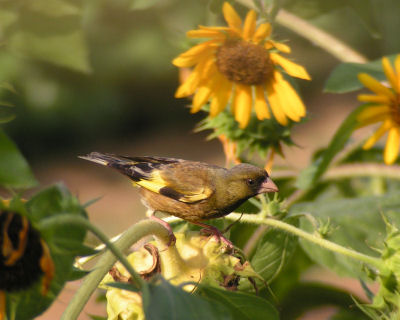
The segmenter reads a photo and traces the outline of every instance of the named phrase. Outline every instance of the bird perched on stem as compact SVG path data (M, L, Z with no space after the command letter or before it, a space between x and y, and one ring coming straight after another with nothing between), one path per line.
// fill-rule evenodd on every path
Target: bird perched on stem
M178 217L197 225L204 227L205 231L214 235L232 247L230 241L225 238L217 228L203 223L202 221L225 216L233 211L249 198L262 193L277 192L278 188L270 178L266 171L250 164L239 164L229 169L205 163L172 158L154 157L129 157L93 152L85 156L80 156L80 158L113 168L130 178L134 184L140 187L140 193L144 204L153 213L152 218L162 223L170 232L172 242L174 238L171 227L164 221L155 217L154 213L158 211Z

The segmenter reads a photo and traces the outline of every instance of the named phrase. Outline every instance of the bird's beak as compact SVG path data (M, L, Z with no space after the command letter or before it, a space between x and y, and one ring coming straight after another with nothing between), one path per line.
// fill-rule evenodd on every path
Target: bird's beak
M260 186L259 190L258 191L259 194L264 193L274 192L278 192L279 190L275 183L269 178L267 178Z

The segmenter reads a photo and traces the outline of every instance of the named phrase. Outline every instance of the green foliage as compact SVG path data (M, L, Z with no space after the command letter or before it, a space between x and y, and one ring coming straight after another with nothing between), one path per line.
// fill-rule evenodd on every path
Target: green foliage
M228 308L232 320L248 320L279 319L278 313L271 303L264 299L253 295L241 292L235 292L223 290L214 287L206 286L200 286L196 293L210 301L210 303L219 303Z
M231 141L237 144L236 156L241 157L247 152L249 153L248 158L254 153L258 153L261 157L265 158L269 149L271 148L281 154L282 143L290 146L294 144L291 138L290 131L293 124L286 126L282 126L274 119L267 119L259 122L253 113L249 125L244 129L240 129L237 121L229 110L225 110L213 118L208 117L201 121L196 131L213 130L213 133L210 134L208 138L211 139L216 138L221 135L225 136Z
M371 34L376 37L380 36L378 30L376 16L373 14L374 8L372 1L356 0L339 0L335 1L313 0L286 0L284 3L284 7L293 12L307 19L310 19L345 9L349 10L367 29Z
M300 221L300 228L308 232L315 234L318 227L318 220L323 221L330 220L331 230L324 238L342 246L352 248L359 252L373 256L380 256L373 248L382 248L383 244L381 235L385 233L386 227L381 215L383 211L396 226L400 226L400 218L396 209L400 206L400 194L397 192L390 195L361 197L352 199L342 199L330 200L324 199L307 203L300 203L293 206L291 213L297 214L302 213L306 214ZM300 243L302 247L312 260L328 268L341 275L365 279L369 276L365 273L364 265L355 259L351 259L339 254L329 251L307 241L301 240Z
M20 152L15 144L6 135L0 127L0 186L2 187L19 189L32 187L32 186L36 185L36 181L25 159Z
M233 319L232 315L226 307L218 303L212 302L191 294L178 287L173 286L165 280L161 279L159 283L149 285L149 295L144 296L144 308L146 319L151 320L165 319L166 320L185 320L189 317L192 319L200 320L205 319Z
M265 283L263 283L256 279L255 279L258 286L262 287L266 283L269 284L276 278L290 259L296 249L297 243L297 238L290 234L283 232L280 230L269 228L257 243L257 247L255 252L251 259L251 264L254 270L264 279ZM247 279L241 282L240 287L241 290L250 290L252 286ZM284 220L286 222L294 225L298 224L298 217L292 217Z
M308 167L301 172L299 176L296 184L299 189L308 189L314 186L318 180L328 168L329 165L335 156L343 149L358 123L357 120L357 116L362 110L362 108L358 108L349 115L346 120L342 123L340 127L336 132L326 150L321 153Z
M74 225L65 225L61 228L53 228L42 230L40 226L47 218L62 214L68 214L86 217L86 213L77 200L61 184L48 188L40 192L35 195L24 204L17 198L13 199L10 204L10 208L21 208L34 227L39 231L41 236L49 248L54 265L55 271L54 277L51 282L49 291L44 297L41 293L41 282L37 283L29 289L13 293L8 293L7 313L15 315L15 319L24 320L29 320L42 313L54 300L63 287L65 282L77 277L73 267L73 263L77 255L85 254L88 250L82 245L86 232L85 228ZM81 272L81 276L86 275Z
M325 92L336 93L344 93L354 91L363 88L362 84L357 77L359 73L365 73L369 74L378 80L382 81L386 80L386 78L382 68L382 58L364 64L354 63L343 63L338 65L332 72L327 80L324 88ZM389 60L393 63L395 55L388 56Z
M88 51L82 26L82 5L75 2L64 0L40 0L36 1L14 0L7 0L2 2L0 9L0 15L3 19L0 26L4 31L3 35L8 49L21 55L31 58L52 63L61 66L71 68L78 71L87 72L91 70L88 59Z
M187 282L176 286L157 276L157 260L169 253L170 248L152 254L154 268L140 289L129 284L129 280L109 284L114 290L135 291L138 308L143 308L147 319L294 319L309 310L326 304L336 306L338 311L331 319L397 319L399 315L400 185L398 177L392 176L382 169L382 149L377 147L365 152L358 146L346 154L341 153L357 126L357 116L362 106L350 114L338 129L328 146L315 154L310 165L301 171L279 176L279 170L274 168L280 191L279 198L266 203L263 198L249 199L236 211L245 213L243 221L239 221L224 235L249 255L235 250L235 276L224 274L217 268L207 276L232 284L240 290L234 292L197 283L192 293L183 290ZM126 127L153 127L154 121L166 122L161 110L170 115L169 101L152 102L150 96L174 82L168 79L157 87L155 81L171 73L170 61L184 41L171 45L178 31L188 30L198 24L210 25L213 20L221 19L222 0L190 2L147 0L90 1L73 0L0 0L0 125L14 119L12 105L26 104L26 122L19 123L21 129L33 122L30 132L41 131L44 117L57 133L68 135L63 128L73 128L77 140L86 142L90 134L97 142L102 131L108 138L125 124L112 118L124 118ZM39 281L26 291L7 293L7 320L33 318L44 311L54 300L67 281L96 274L73 266L76 256L100 253L82 244L87 230L83 226L47 223L66 214L86 219L85 208L93 202L83 205L61 184L40 191L24 203L16 195L10 205L12 209L26 216L49 248L55 265L55 275L47 295L42 295ZM315 28L327 29L333 36L331 46L335 45L335 36L344 30L343 43L365 48L361 55L378 57L391 52L400 52L400 41L397 34L399 1L393 0L284 0L255 0L251 1L229 1L245 17L245 6L255 7L261 20L273 22L281 7L310 21ZM236 145L236 157L254 163L254 155L265 158L270 150L283 155L282 146L295 146L292 137L292 129L297 123L282 126L273 118L260 121L253 115L248 126L241 130L228 109L201 122L197 130L211 130L210 139L223 135ZM0 187L11 191L29 188L37 184L28 163L8 136L0 128ZM350 292L319 284L301 282L301 276L310 265L325 267L338 274L364 281L376 281L381 285L377 293L367 292L372 303L350 296ZM342 93L362 89L357 74L366 72L380 81L387 81L379 59L368 63L343 63L334 68L325 85L325 92ZM349 164L355 167L360 163L373 165L377 172L364 172L358 176L333 177L327 173L336 165ZM209 221L221 231L232 222L228 218ZM180 222L173 228L198 231L199 227ZM144 77L147 81L148 90L131 91ZM313 28L304 30L303 36L311 41L317 40ZM142 124L141 112L153 103L154 107ZM104 120L100 131L93 130L98 116ZM5 226L0 232L0 240L4 243L8 231ZM246 273L264 280L239 278ZM130 95L142 97L133 104ZM53 107L53 113L46 112L45 107ZM274 25L274 34L283 31ZM255 295L254 280L260 292ZM365 28L371 35L360 35ZM355 26L350 30L343 21ZM292 28L295 33L302 34L302 30ZM173 96L167 87L168 98ZM127 95L120 94L127 87ZM41 149L32 145L32 151ZM245 262L249 270L243 271ZM348 61L345 52L342 59Z
M354 301L347 292L333 287L316 283L298 283L282 301L282 307L281 320L287 320L296 319L301 316L304 312L318 307L327 305L334 306L340 310L331 319L354 319L361 320L368 319L361 311L354 307Z

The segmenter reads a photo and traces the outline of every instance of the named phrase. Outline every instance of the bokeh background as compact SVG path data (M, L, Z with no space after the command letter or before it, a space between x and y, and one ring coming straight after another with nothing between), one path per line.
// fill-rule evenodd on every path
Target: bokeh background
M128 155L155 155L197 160L223 165L225 161L221 146L217 140L207 141L208 132L194 133L193 129L206 114L191 115L187 106L191 101L173 98L178 84L178 71L171 63L172 59L192 43L185 38L185 32L199 25L223 25L220 10L223 1L135 0L0 0L0 84L4 84L0 90L0 104L15 106L1 108L0 112L13 112L17 119L1 126L16 143L31 165L40 185L33 192L42 186L62 181L83 203L95 198L100 199L88 208L91 221L111 236L123 231L125 227L144 217L145 210L127 179L112 171L81 160L77 156L93 151L107 152ZM330 73L340 62L308 40L277 24L274 28L274 37L279 40L287 40L293 52L290 58L308 68L313 80L309 82L299 82L298 86L308 110L308 120L294 128L293 137L298 146L285 149L286 158L277 160L279 165L300 169L307 163L313 151L325 144L346 115L358 105L355 94L335 95L323 93L323 86ZM353 0L347 1L303 0L281 0L285 9L337 37L372 60L398 52L400 48L400 38L395 30L400 30L400 4L398 0ZM78 285L74 283L66 288L54 306L39 319L57 319ZM104 315L104 306L92 302L85 312ZM339 286L354 286L341 278L335 282ZM326 310L318 315L310 315L309 319L324 319ZM309 274L325 279L323 271L314 271ZM248 9L235 3L236 8L243 13ZM88 315L82 315L82 319L89 319Z

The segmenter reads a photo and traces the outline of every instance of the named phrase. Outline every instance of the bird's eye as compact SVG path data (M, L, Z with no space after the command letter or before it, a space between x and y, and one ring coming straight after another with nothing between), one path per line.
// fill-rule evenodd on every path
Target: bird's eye
M255 181L256 180L249 178L251 179L247 179L247 184L251 186L254 185Z

